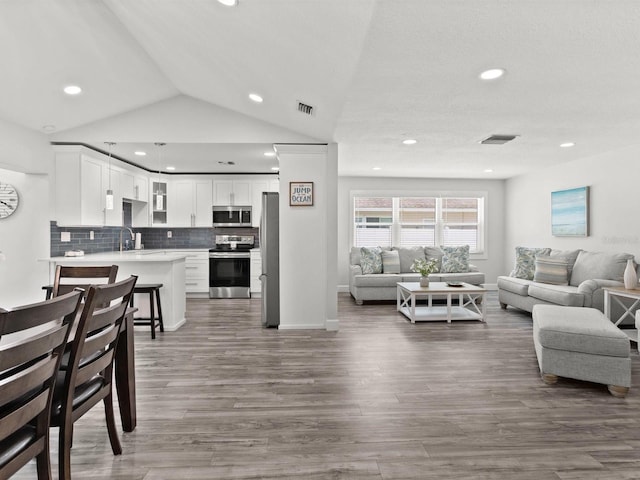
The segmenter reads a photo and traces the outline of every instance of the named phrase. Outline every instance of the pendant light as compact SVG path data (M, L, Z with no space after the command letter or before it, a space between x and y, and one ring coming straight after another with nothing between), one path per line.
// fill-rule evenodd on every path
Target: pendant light
M166 144L158 142L154 144L158 147L158 187L156 193L156 210L164 210L163 200L164 200L162 192L160 185L161 176L161 148Z
M112 146L115 145L115 142L105 142L105 144L109 146L109 157L108 180L108 188L106 192L105 203L106 210L114 210L114 197L113 192L111 188L111 168Z

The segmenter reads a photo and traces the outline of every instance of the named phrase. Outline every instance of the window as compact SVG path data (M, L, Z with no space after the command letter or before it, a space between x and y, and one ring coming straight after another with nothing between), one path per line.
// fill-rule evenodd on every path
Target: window
M354 246L379 246L386 247L394 245L401 246L455 246L469 244L471 253L482 253L484 249L484 196L452 197L374 197L356 195L354 199Z

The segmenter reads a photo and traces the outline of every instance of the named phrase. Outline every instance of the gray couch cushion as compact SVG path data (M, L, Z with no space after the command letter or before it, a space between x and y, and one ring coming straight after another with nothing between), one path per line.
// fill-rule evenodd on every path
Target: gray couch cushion
M443 250L438 247L434 247L428 246L424 248L425 255L428 260L432 259L436 259L437 269L438 273L441 269L442 263L442 258L444 254Z
M565 285L553 285L538 283L532 283L528 289L528 295L532 297L558 305L566 306L581 307L584 305L584 298L583 294L579 293L577 287Z
M623 275L627 260L634 257L633 255L625 253L592 252L580 251L575 262L571 276L570 285L577 286L585 280L594 279L605 279L610 280L623 281Z
M559 350L618 357L628 357L630 349L628 337L608 320L600 311L591 308L569 307L561 307L553 305L535 305L532 312L534 335L539 343L544 347Z
M361 256L360 251L360 247L351 247L350 254L350 264L353 265L360 265Z
M402 274L398 276L398 282L418 282L420 279L421 275L418 273L402 273ZM431 278L431 276L428 277Z
M381 274L354 275L354 285L358 287L395 287L397 282L402 281L400 275L394 274Z
M413 262L418 258L425 259L425 254L424 247L393 247L393 249L398 251L400 259L400 269L401 273L410 273Z
M505 290L522 296L528 296L528 291L529 285L531 285L532 281L509 276L499 276L497 280L497 284L499 289Z

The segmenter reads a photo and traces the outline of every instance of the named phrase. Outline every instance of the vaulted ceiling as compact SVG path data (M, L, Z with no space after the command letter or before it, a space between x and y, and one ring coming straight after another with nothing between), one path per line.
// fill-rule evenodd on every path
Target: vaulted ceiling
M212 0L0 0L0 56L3 62L0 78L0 117L49 135L52 141L89 143L103 148L102 141L117 141L116 152L126 157L158 140L172 143L177 156L166 160L188 171L218 171L218 160L236 158L239 171L271 168L260 153L276 142L338 142L340 175L506 178L539 168L635 145L640 122L640 2L634 0L242 0L232 9ZM483 145L478 142L493 134L516 134L515 140L504 145ZM492 81L478 79L481 71L497 67L507 70L502 78ZM84 92L71 98L61 91L68 84L80 85ZM298 101L314 107L310 117L297 110ZM265 99L258 105L247 98L253 91ZM153 160L130 159L154 168ZM414 145L403 145L405 138L418 140ZM565 142L576 143L573 148L559 148Z

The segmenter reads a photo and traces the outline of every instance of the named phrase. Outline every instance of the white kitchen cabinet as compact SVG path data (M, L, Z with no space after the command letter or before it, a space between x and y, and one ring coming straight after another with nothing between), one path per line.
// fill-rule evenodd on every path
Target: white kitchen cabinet
M120 177L120 187L123 200L124 199L135 199L134 178L134 174L130 172L126 171L117 172Z
M144 175L134 175L134 199L140 201L144 202L148 202L148 196L149 178Z
M177 253L186 255L185 262L185 290L187 294L208 294L209 288L209 254L208 249L196 250L171 250L171 253Z
M105 221L104 206L106 194L106 185L103 191L102 174L102 162L93 159L76 151L57 152L55 168L56 174L55 194L56 206L56 218L58 225L69 226L103 226Z
M213 205L222 206L234 205L237 206L247 206L251 205L252 182L250 180L242 179L226 179L222 180L213 180Z
M250 268L250 291L252 297L261 297L261 289L262 287L260 277L262 273L262 267L261 254L259 249L252 249L250 252L251 259Z
M167 182L152 182L151 203L152 207L151 216L151 226L167 226L167 203L172 200L168 198L167 189Z
M175 227L210 227L212 223L211 209L212 205L212 182L209 180L183 180L170 182L169 189L172 200L168 213L168 225Z

